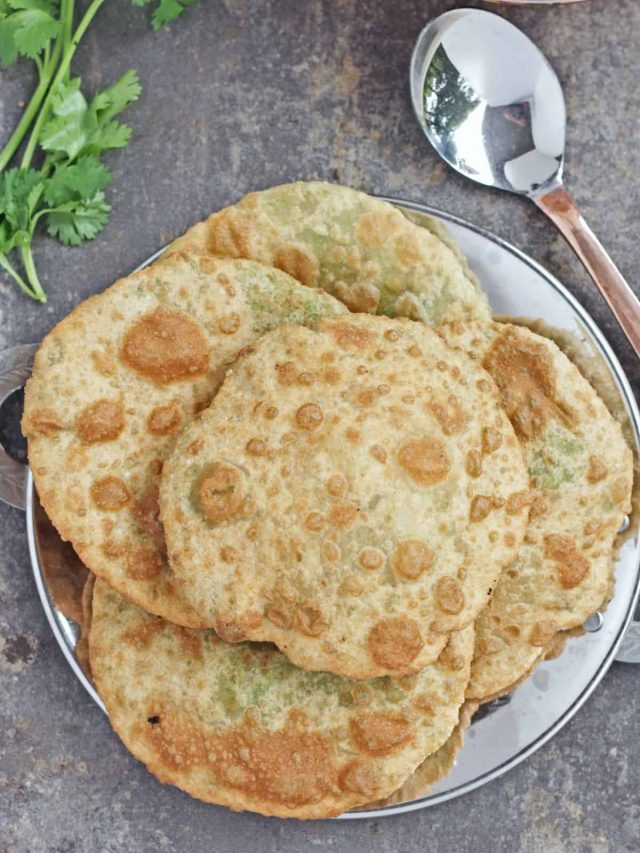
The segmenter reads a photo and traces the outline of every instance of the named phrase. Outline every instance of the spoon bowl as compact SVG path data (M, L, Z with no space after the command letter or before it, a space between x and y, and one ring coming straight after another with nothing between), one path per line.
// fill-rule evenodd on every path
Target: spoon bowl
M540 50L523 32L498 15L475 9L458 9L443 14L428 23L418 37L412 56L410 71L411 99L419 122L436 152L459 173L481 184L529 197L552 220L580 258L612 310L635 351L640 357L640 302L588 226L562 184L565 143L566 111L562 87L552 67Z
M561 177L564 152L566 115L563 93L555 72L542 54L522 32L501 17L473 9L464 9L445 13L425 27L416 44L411 65L411 94L416 115L433 147L454 169L479 183L524 195L536 193Z

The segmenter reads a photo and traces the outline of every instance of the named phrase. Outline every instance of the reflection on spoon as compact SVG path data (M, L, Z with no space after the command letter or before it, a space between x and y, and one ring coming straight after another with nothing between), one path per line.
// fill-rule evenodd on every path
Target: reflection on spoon
M585 265L635 350L640 356L640 302L587 225L562 183L566 119L564 96L556 74L542 53L522 32L501 17L480 10L464 9L445 13L428 24L418 38L411 61L411 89L413 105L420 124L436 151L456 170L476 182L529 197L551 218Z

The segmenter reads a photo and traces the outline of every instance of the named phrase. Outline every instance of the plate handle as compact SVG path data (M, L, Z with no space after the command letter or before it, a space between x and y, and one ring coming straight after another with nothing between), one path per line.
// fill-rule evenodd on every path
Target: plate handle
M640 664L640 621L632 621L628 627L623 640L619 648L615 657L615 661L625 663Z
M0 351L0 407L10 394L22 387L31 374L34 357L38 344L26 344ZM26 489L28 473L28 466L13 459L0 444L0 500L13 507L26 510Z

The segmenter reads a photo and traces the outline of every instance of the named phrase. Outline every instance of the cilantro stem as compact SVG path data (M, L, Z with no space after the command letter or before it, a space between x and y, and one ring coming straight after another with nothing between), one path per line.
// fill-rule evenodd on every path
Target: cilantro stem
M22 260L29 284L32 291L31 295L35 299L41 302L46 302L47 298L38 277L32 253L31 244L20 248Z
M54 47L53 53L47 63L44 71L40 76L39 82L17 126L0 154L0 174L5 169L19 147L38 111L49 87L49 83L59 59L62 48L62 40L59 36Z
M92 1L71 38L71 40L64 50L60 64L49 88L33 128L21 161L21 167L26 168L30 166L42 129L48 117L50 106L58 88L65 78L78 45L91 22L103 4L106 0L92 0ZM65 15L73 14L73 5L65 1ZM63 23L63 34L65 31L67 16ZM62 37L58 37L62 41Z
M46 302L46 296L40 286L40 294L31 289L15 269L4 254L0 252L0 265L13 279L17 283L19 287L27 296L40 302Z
M61 36L63 41L63 45L65 50L71 42L73 26L74 8L74 0L67 0L63 0L63 18ZM69 82L70 76L70 66L68 66L64 76L64 82Z

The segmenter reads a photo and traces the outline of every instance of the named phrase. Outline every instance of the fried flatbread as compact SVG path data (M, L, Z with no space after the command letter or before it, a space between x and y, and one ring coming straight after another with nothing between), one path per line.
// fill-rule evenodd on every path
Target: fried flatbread
M178 433L208 403L239 350L282 321L314 324L320 315L345 312L344 307L327 294L306 288L282 272L251 261L175 255L115 283L104 292L83 302L47 335L36 355L33 375L26 387L23 430L28 439L30 464L42 505L64 540L69 540L86 566L144 608L180 624L198 626L199 619L179 594L167 564L157 499L160 473L164 459L172 450Z
M478 707L477 703L467 700L460 709L458 722L450 736L441 747L425 759L408 778L401 787L384 799L366 804L366 809L377 809L413 801L426 796L434 785L449 774L453 770L458 755L463 746L465 734Z
M345 303L352 311L410 317L435 325L458 320L489 320L490 314L487 299L464 260L442 237L435 223L432 231L419 227L388 203L347 187L321 182L311 181L282 185L248 195L236 204L211 215L207 220L196 225L169 248L223 256L251 258L284 270L304 284L325 289Z
M209 802L281 817L324 818L390 793L430 754L444 743L455 726L464 695L473 647L473 626L453 635L438 662L405 680L386 678L356 683L327 673L311 673L295 668L272 645L243 643L233 645L220 641L215 632L186 629L147 614L100 581L96 581L89 649L93 675L112 725L130 751L163 782L175 784L193 796Z
M161 513L172 567L198 617L230 641L248 639L274 642L297 666L357 678L414 672L437 658L448 634L470 623L486 603L503 566L514 559L525 530L528 511L528 478L518 443L489 375L459 351L452 350L426 324L360 314L319 322L316 331L294 326L281 327L254 344L233 367L209 409L182 434L162 476Z
M501 391L503 404L521 443L531 478L532 504L528 530L515 563L503 572L492 600L477 621L477 642L468 697L482 701L505 692L538 662L558 632L576 628L609 600L613 581L612 565L617 533L630 506L633 473L632 454L624 440L621 428L583 376L553 342L524 327L495 323L485 326L464 323L441 331L448 343L461 348L489 370Z

